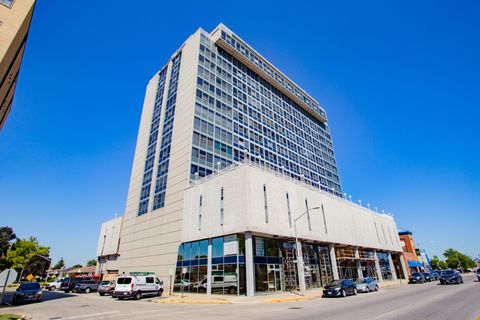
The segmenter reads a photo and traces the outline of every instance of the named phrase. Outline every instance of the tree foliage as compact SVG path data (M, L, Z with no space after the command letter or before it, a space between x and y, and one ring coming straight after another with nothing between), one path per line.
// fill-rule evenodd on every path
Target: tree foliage
M443 254L446 259L446 264L447 264L449 268L460 268L464 269L469 268L474 268L476 265L472 258L452 248L450 248L446 250Z
M63 257L62 256L58 262L57 262L53 268L56 269L60 269L64 267L65 265Z
M442 260L437 256L434 256L430 261L431 265L433 269L434 270L438 270L447 269L448 267L446 262Z
M11 242L16 239L16 236L12 228L8 227L0 227L0 271L10 267L10 266L6 259L7 253L11 246Z
M92 259L87 262L87 266L96 266L97 262L97 260L93 259Z
M17 239L16 241L12 246L10 250L8 250L6 260L17 272L21 272L28 264L34 256L39 255L46 257L48 257L49 253L49 247L45 247L40 245L36 237L30 237L27 239Z

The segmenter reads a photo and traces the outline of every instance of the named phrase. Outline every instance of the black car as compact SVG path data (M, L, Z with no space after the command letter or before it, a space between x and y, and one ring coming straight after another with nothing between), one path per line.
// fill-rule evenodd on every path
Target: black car
M24 282L19 286L14 294L13 299L13 304L18 304L28 300L41 301L42 299L42 289L39 282Z
M415 272L411 274L409 278L409 283L425 283L426 281L425 277L422 273L418 272Z
M479 283L480 281L480 269L477 269L476 273Z
M430 273L429 272L426 272L422 273L425 278L426 281L429 282L433 281L434 280L434 276Z
M323 295L324 297L333 296L340 296L345 297L348 295L356 295L357 293L357 288L355 282L349 279L344 279L342 280L333 280L331 283L324 287Z
M442 272L440 276L440 284L447 284L454 283L458 284L463 283L463 279L460 273L456 270L446 270Z

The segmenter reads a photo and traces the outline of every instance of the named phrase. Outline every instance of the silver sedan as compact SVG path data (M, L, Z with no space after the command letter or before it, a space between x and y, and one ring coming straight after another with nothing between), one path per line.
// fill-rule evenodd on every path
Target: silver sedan
M378 291L379 289L378 283L375 279L370 277L367 277L363 279L357 279L355 282L357 287L357 291L359 292L363 292Z

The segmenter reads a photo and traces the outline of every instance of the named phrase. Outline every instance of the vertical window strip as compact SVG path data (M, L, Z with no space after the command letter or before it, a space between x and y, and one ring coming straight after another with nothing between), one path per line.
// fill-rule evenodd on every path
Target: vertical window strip
M138 215L144 215L148 210L148 206L151 190L151 184L155 159L155 155L158 137L160 119L166 79L167 67L164 67L159 74L159 78L158 87L156 95L151 124L145 162L142 186L139 205Z
M327 233L328 235L328 231L326 221L325 213L323 203L321 206L323 218L324 226L326 235Z
M204 196L200 195L199 199L199 203L198 220L198 228L199 232L201 230L202 218L202 213L203 201L203 197Z
M265 183L263 186L264 201L265 217L265 222L267 223L269 222L268 211L267 193L267 189Z
M386 245L387 243L387 241L385 232L383 224L381 224L382 231L385 242Z
M288 191L286 194L286 199L287 205L288 217L290 229L292 227L291 214L291 210L289 196Z
M391 240L391 244L394 245L393 239L390 227L388 226L387 226L389 234L390 240Z
M312 231L311 226L310 215L309 211L309 207L307 198L305 198L305 202L307 213L307 219L308 223L309 231Z
M172 61L170 77L163 124L161 144L158 162L158 168L154 198L153 210L164 207L165 203L166 190L167 184L169 160L175 111L177 92L181 58L181 51Z
M374 222L374 225L377 237L378 242L381 243L381 242L377 226L376 222Z
M224 189L225 188L221 187L220 200L220 225L223 226L224 224Z

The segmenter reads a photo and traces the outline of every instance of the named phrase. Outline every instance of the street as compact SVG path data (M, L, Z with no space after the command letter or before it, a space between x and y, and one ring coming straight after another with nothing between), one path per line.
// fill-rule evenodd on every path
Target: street
M343 319L450 319L480 319L480 284L473 274L464 275L464 285L441 285L437 282L423 284L403 285L383 289L379 291L345 298L318 298L308 301L281 303L265 303L259 300L241 298L228 305L181 305L155 304L146 299L139 301L121 301L107 297L101 297L97 294L65 294L61 292L45 292L43 303L31 303L20 306L1 309L2 313L17 313L26 312L36 320L99 319L127 319L131 320L152 319L239 319Z

